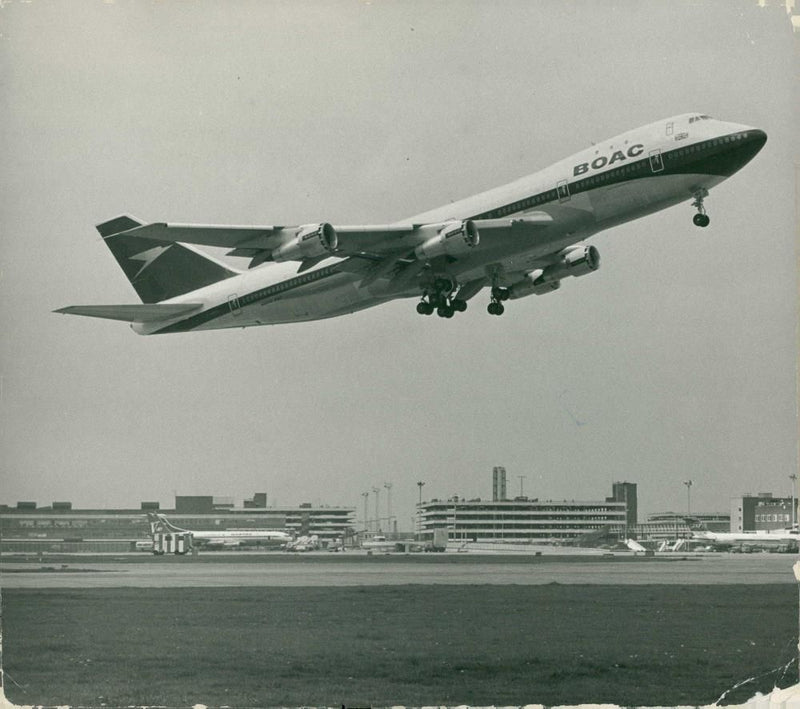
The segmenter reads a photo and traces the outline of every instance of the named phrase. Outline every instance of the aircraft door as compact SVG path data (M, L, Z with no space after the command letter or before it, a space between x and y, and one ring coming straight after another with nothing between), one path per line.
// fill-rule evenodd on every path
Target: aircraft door
M241 306L237 294L233 294L228 297L228 302L230 311L232 315L237 316L241 314Z
M664 166L662 156L660 150L654 150L649 152L649 157L651 169L653 173L657 173L664 170Z
M562 203L570 200L570 194L567 180L562 180L557 183L557 194L559 202Z

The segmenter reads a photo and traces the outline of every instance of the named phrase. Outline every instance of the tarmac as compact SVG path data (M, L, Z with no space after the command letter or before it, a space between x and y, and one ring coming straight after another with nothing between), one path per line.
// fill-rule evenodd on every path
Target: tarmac
M0 560L0 588L242 587L261 586L265 587L442 585L528 585L549 584L658 585L755 584L796 583L792 567L798 556L791 554L718 554L699 556L664 556L648 557L618 556L573 558L434 554L418 555L376 555L322 554L287 555L278 553L254 555L207 553L196 556L145 557L141 555L98 557L45 557L28 560Z

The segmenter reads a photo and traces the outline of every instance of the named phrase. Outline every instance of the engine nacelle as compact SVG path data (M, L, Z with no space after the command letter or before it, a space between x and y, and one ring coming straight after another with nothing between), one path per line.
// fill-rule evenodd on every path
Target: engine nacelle
M558 280L568 276L580 276L585 275L598 269L600 264L600 258L598 250L593 246L580 245L567 248L560 253L561 261L545 268L540 278L544 281Z
M415 249L415 255L421 260L429 260L443 255L462 256L468 253L479 244L480 238L478 229L472 220L466 220L462 222L454 222L446 225L438 231L436 235L429 238Z
M512 285L509 289L509 299L516 299L531 295L541 295L552 292L560 288L560 280L544 281L540 281L544 270L538 269L528 274L520 281Z
M567 248L560 253L561 260L543 269L538 269L526 275L524 279L514 284L509 290L511 299L518 298L533 294L540 295L548 293L558 289L562 278L569 276L580 276L585 275L598 269L600 264L600 258L598 250L593 246L582 245Z
M272 260L279 262L321 257L335 252L338 246L338 237L334 228L328 223L301 226L293 237L272 251Z

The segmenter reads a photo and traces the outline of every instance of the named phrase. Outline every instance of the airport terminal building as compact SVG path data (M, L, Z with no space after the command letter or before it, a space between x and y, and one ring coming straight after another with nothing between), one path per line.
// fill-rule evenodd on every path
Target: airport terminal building
M477 542L501 542L522 543L545 542L574 542L583 537L622 536L637 523L636 483L614 482L611 497L595 501L559 500L542 500L519 496L512 499L501 499L506 489L504 468L496 468L493 474L493 500L450 498L446 500L436 499L419 504L419 534L422 541L433 541L435 529L447 529L449 539Z
M798 502L796 498L778 497L768 492L760 492L756 494L746 493L742 496L731 499L730 530L735 532L748 531L772 531L788 528L798 520Z
M287 531L295 537L317 535L323 547L334 539L349 539L354 535L355 508L318 506L303 503L295 507L267 507L266 493L257 493L253 498L245 501L242 507L235 508L231 499L208 496L176 497L174 509L161 509L157 502L141 502L139 509L73 509L71 502L53 502L50 506L39 507L36 502L18 502L16 506L0 505L0 552L100 552L117 553L137 550L137 543L151 540L147 512L157 512L165 515L174 525L195 531L249 529Z

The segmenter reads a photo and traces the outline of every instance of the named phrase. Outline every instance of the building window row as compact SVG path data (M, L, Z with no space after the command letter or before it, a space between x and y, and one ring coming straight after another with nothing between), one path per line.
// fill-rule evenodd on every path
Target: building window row
M755 522L782 522L791 523L791 518L789 514L776 513L778 514L755 514Z

